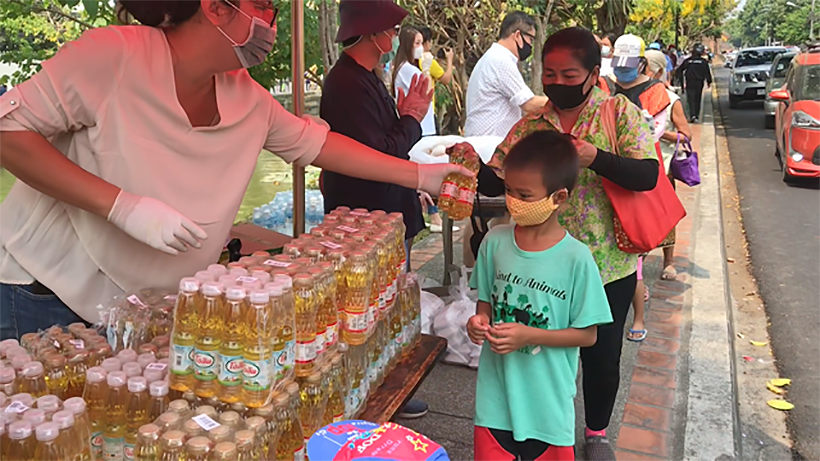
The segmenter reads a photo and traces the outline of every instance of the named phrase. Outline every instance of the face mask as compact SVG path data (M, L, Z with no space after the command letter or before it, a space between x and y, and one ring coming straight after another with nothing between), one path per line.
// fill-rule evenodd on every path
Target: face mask
M400 40L398 36L399 35L397 35L392 38L392 47L391 51L395 53L396 51L397 53L400 44Z
M524 61L531 55L532 51L532 45L526 42L526 41L522 32L521 36L522 40L522 46L518 46L516 43L519 59L520 61Z
M603 45L601 49L601 55L604 57L609 57L609 56L611 52L611 48L608 46Z
M639 72L638 68L615 67L613 70L613 74L614 74L618 82L629 83L633 82L638 78Z
M417 60L421 59L424 52L424 48L422 46L418 46L413 48L413 60Z
M379 51L382 56L387 54L391 52L392 51L397 49L396 41L398 40L398 37L395 37L391 38L391 45L393 46L392 50L390 50L386 51L382 49L376 39L374 38L373 42ZM384 34L389 36L387 32L385 31L386 32L381 32Z
M553 195L534 202L529 202L521 200L507 194L506 199L507 208L516 224L526 227L540 225L547 221L558 207L554 202Z
M217 28L232 44L235 52L241 64L245 68L249 68L255 66L264 62L267 56L271 51L274 45L276 37L276 26L271 26L259 18L250 16L234 5L228 2L232 7L251 20L250 28L248 38L244 43L240 44L236 42L224 32L218 25Z
M544 85L544 91L546 95L555 107L562 110L567 110L575 108L581 105L587 98L592 90L592 87L584 93L584 87L592 74L591 72L584 81L578 85L570 85L556 84Z

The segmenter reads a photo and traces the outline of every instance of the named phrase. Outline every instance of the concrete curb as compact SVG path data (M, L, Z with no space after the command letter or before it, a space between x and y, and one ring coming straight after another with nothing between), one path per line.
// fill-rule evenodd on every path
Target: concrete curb
M710 460L723 459L740 459L737 409L730 291L728 285L722 222L722 212L712 98L710 94L705 100L700 152L700 198L696 216L693 260L691 327L691 335L689 341L689 385L687 395L684 459Z

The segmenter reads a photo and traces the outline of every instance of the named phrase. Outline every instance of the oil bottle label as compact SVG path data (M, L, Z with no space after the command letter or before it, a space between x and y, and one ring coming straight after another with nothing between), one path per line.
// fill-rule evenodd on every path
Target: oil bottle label
M475 198L476 192L469 188L460 188L459 190L458 201L464 203L473 204Z
M263 391L269 389L273 383L272 365L270 357L269 359L254 360L244 359L243 376L243 389L250 391Z
M124 439L122 438L115 438L103 437L103 456L106 461L123 461Z
M171 349L172 355L172 364L171 373L178 375L185 375L190 374L193 370L193 354L194 350L193 346L185 346L174 344Z
M294 452L294 458L293 456L294 461L305 461L305 447L303 444L302 446Z
M317 332L316 338L314 342L313 347L315 351L313 357L317 357L325 352L326 348L325 339L325 332Z
M325 340L328 347L332 346L336 343L337 339L337 323L333 323L333 324L328 326L325 336L326 340Z
M345 313L345 329L350 332L355 333L361 333L365 332L368 328L368 321L369 313L354 314L352 313Z
M377 306L373 305L372 305L368 307L367 318L367 329L368 331L372 330L372 329L375 324L375 323L377 316L377 310L378 310Z
M274 350L272 360L273 360L276 380L281 380L284 376L284 372L287 359L287 349L285 346L283 349L278 351Z
M458 191L458 187L454 182L447 181L442 184L441 191L439 198L450 197L455 197Z
M132 461L136 458L134 457L135 453L135 445L133 444L126 443L124 444L123 453L123 457L125 461Z
M102 431L92 432L91 439L91 445L93 458L96 460L102 460L103 452L103 440Z
M308 363L312 361L316 358L316 353L315 340L306 343L297 341L296 346L296 355L295 359L296 363Z
M335 415L333 418L333 423L337 423L343 421L344 419L344 413L340 413L342 414Z
M219 357L215 351L204 351L199 349L195 349L194 356L194 367L196 380L209 381L217 379L220 369Z
M218 379L220 385L230 387L236 386L242 384L244 369L244 362L242 356L232 356L222 355L221 360Z
M384 312L386 310L387 306L387 294L386 290L382 290L379 294L378 304L378 308L380 312Z
M285 350L284 355L285 355L284 364L285 362L284 369L285 371L289 370L293 368L295 364L296 351L296 341L292 339L286 342Z

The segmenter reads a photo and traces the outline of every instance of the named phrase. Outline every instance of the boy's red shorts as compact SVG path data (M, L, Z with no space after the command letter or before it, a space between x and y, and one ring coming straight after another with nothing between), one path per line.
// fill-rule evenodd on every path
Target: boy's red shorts
M530 439L523 442L514 441L512 432L474 426L474 460L479 461L510 461L520 459L524 461L575 461L574 447L570 446L559 447L550 445L540 441Z

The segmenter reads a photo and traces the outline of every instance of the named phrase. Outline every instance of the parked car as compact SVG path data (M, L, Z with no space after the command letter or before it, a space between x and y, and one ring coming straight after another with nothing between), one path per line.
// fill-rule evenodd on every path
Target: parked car
M774 128L775 112L779 102L772 100L768 93L781 88L785 82L786 74L792 59L797 53L787 51L776 56L769 72L769 77L766 83L765 89L766 95L764 103L764 109L765 127L768 129Z
M766 94L766 83L771 66L776 56L786 51L786 47L756 47L740 50L733 64L730 79L729 100L731 109L737 108L742 101L764 99Z
M775 128L776 150L775 154L779 161L783 172L783 180L788 183L795 177L820 178L820 48L815 48L799 54L792 59L786 74L785 83L782 88L771 92L770 98L778 102L775 114Z

